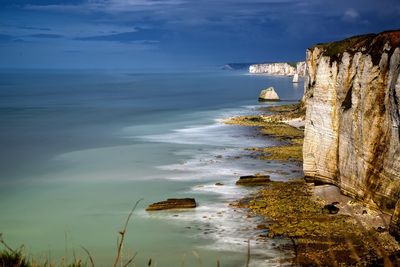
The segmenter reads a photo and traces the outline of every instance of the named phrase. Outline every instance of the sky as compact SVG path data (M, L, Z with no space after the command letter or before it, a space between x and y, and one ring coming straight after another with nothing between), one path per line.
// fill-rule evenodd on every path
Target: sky
M304 60L306 49L314 44L338 40L355 35L392 29L400 29L400 0L0 0L0 68L108 69L197 69L217 67L230 62L244 62L291 61Z

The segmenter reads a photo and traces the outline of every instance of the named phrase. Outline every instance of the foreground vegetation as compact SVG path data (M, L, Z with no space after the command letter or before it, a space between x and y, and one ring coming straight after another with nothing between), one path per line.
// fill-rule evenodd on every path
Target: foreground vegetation
M78 259L74 257L73 262L69 263L62 259L61 264L57 264L50 262L47 260L44 262L39 262L34 259L29 257L23 253L23 246L15 250L8 245L3 238L2 232L0 234L0 244L2 244L4 248L0 253L0 267L51 267L55 266L72 267L84 267L88 266L95 267L95 262L92 256L89 251L85 247L81 247L87 255L88 260L83 261L82 259ZM141 199L134 204L132 209L128 215L123 228L119 233L117 244L117 248L116 253L115 260L112 266L114 267L119 266L128 267L126 266L134 265L136 254L129 258L128 260L124 261L121 256L123 252L123 247L128 227L129 222L134 212L141 200ZM152 261L150 258L148 266L152 266Z

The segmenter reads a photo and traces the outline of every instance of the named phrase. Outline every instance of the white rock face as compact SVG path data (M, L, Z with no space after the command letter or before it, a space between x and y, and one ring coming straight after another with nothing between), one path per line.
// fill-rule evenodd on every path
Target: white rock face
M298 83L299 79L299 76L296 72L296 74L294 74L292 82L294 83Z
M261 91L259 97L259 101L279 101L280 99L278 95L272 86L268 88Z
M305 84L305 94L303 100L307 110L306 115L305 136L303 150L303 165L305 177L337 185L343 193L362 199L367 203L392 213L396 205L395 214L392 218L391 232L400 237L400 135L399 131L400 121L400 48L396 40L400 37L400 32L382 34L367 38L378 38L366 42L370 47L359 47L350 53L346 52L329 57L324 55L324 47L316 47L307 51L307 74ZM382 40L392 42L390 52L378 45L383 44ZM367 51L372 51L370 55Z
M306 74L307 69L307 65L305 61L300 61L302 62L297 62L296 67L296 73L300 76L305 76Z
M306 66L305 62L298 62L295 67L286 63L272 63L258 64L254 64L249 67L249 72L255 74L267 74L271 75L292 76L298 73L300 76L304 76L306 71Z

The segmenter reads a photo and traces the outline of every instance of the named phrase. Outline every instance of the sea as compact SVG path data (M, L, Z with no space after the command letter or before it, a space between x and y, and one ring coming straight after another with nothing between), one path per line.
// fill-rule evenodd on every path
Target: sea
M229 204L242 197L254 193L256 189L234 186L239 176L257 173L269 173L274 180L284 180L301 172L301 167L295 164L260 160L245 148L272 146L279 144L276 140L259 135L256 128L223 124L223 119L233 116L259 114L260 108L279 103L258 103L258 95L261 89L273 86L280 96L283 104L296 102L303 96L303 83L292 84L290 77L278 77L263 75L252 75L239 71L138 72L126 70L0 70L0 234L9 246L22 249L23 253L38 262L47 262L62 266L79 258L89 262L85 249L91 254L96 266L111 266L115 260L117 243L128 215L134 204L140 200L128 224L121 256L124 263L134 256L135 266L171 266L247 266L274 266L289 253L279 247L288 241L260 238L266 231L255 229L263 220ZM144 209L153 202L182 197L194 197L199 205L194 210L148 212Z

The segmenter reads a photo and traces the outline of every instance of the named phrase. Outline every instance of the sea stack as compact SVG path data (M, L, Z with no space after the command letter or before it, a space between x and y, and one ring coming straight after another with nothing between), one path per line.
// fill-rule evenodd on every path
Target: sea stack
M259 99L257 100L262 101L280 101L280 99L278 95L274 89L273 87L268 87L270 88L265 89L260 92Z
M298 83L299 76L296 72L296 74L294 74L292 82L294 83Z

